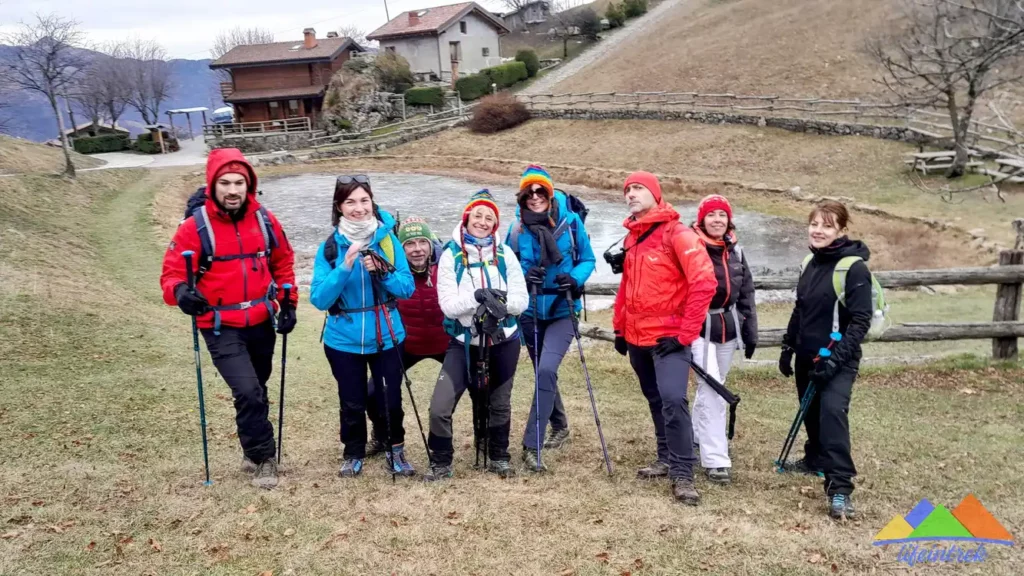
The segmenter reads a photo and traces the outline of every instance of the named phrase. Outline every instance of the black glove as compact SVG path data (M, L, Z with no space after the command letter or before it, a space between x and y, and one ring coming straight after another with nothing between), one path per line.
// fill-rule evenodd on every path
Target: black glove
M546 276L546 268L535 266L529 269L526 275L526 280L527 284L534 285L538 287L543 286Z
M620 355L625 356L627 355L628 347L625 338L617 334L616 334L614 342L614 348Z
M577 281L569 274L564 273L556 275L554 280L560 291L567 292L575 296L579 291L579 287Z
M496 320L503 320L508 314L505 297L505 292L494 289L484 289L484 298L481 303L489 315Z
M478 288L474 293L474 297L477 302L482 304L486 300L487 296L488 289L484 288Z
M811 379L816 385L821 386L825 385L835 378L840 368L840 364L830 357L821 357L815 364L814 370Z
M785 377L788 378L793 376L792 360L794 354L793 349L787 346L783 346L778 365L779 372Z
M297 321L295 308L290 302L286 302L281 305L277 320L277 332L282 335L290 333L294 328Z
M756 348L756 344L746 344L745 346L744 355L747 360L751 359L755 352Z
M655 355L662 358L676 352L684 351L687 347L680 342L677 337L663 337L658 339L653 351Z
M177 285L174 292L179 308L187 315L194 316L198 316L204 314L209 311L209 302L199 293L195 290L190 288L186 283L182 282Z

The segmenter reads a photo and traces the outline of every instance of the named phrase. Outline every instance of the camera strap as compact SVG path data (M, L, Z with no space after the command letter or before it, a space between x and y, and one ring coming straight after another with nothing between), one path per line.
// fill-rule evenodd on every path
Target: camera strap
M631 246L627 247L625 246L625 242L623 241L624 252L629 250L637 246L646 240L663 222L658 222L653 225L646 231L637 239L636 243Z

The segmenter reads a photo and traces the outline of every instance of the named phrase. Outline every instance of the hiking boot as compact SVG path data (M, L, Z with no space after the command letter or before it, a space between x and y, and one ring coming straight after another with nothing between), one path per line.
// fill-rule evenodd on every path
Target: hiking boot
M272 489L278 485L278 474L277 463L274 458L268 458L256 466L255 472L251 482L253 486L265 489Z
M385 468L390 473L401 476L408 477L414 476L416 473L412 465L405 459L404 446L395 446L390 453L385 453Z
M668 464L660 461L656 461L640 469L637 472L637 477L643 479L651 479L661 477L668 477L669 468Z
M730 468L718 467L720 468L715 468L705 469L705 474L710 482L718 484L727 485L731 483L731 472Z
M554 430L553 428L543 445L543 449L556 449L560 448L570 440L570 432L568 428Z
M487 471L497 475L502 478L509 478L515 475L514 469L510 466L510 462L507 460L495 460L491 459L488 463Z
M348 458L343 463L339 471L338 476L345 478L349 478L357 476L363 471L363 460L358 458Z
M366 446L366 457L368 458L387 451L387 448L385 443L377 433L376 429L371 430L371 437Z
M432 464L428 473L424 474L423 479L424 482L437 482L446 480L453 477L453 467L449 465Z
M684 504L692 506L698 506L700 499L699 493L696 490L692 479L679 478L672 481L672 491L674 498Z
M257 467L256 463L246 456L243 456L241 464L241 472L251 474L256 473Z
M524 447L522 455L524 466L528 471L535 472L547 472L548 470L547 466L540 462L539 460L537 451L533 449Z
M811 466L808 462L806 458L802 458L794 462L787 463L783 469L786 472L791 472L798 473L810 476L824 477L823 471L820 468Z
M851 519L855 517L856 512L850 495L836 494L827 497L827 501L829 509L829 516L834 519L841 520Z

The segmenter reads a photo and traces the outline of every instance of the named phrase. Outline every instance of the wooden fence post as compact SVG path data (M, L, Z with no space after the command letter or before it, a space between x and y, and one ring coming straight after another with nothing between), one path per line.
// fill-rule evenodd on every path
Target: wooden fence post
M1020 312L1022 300L1022 284L998 284L993 317L993 321L1016 321L1020 319ZM1017 235L1014 249L1001 251L999 258L999 265L1024 264L1024 219L1017 219L1012 223ZM1016 361L1018 357L1018 347L1017 338L999 338L993 340L993 358L999 360Z

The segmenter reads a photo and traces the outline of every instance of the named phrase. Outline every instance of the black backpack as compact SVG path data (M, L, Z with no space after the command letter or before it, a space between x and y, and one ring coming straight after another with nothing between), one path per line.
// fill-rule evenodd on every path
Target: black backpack
M582 200L575 196L562 191L566 195L568 209L572 212L577 214L580 218L581 222L585 223L586 218L590 210L587 208Z
M215 238L210 229L208 216L205 209L205 203L207 198L205 186L198 188L188 199L182 223L191 218L195 220L201 246L198 260L199 268L195 280L197 284L215 261L251 258L266 258L269 263L271 251L278 246L278 242L269 213L265 207L260 206L256 214L264 239L264 250L255 253L221 257L215 257Z

